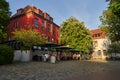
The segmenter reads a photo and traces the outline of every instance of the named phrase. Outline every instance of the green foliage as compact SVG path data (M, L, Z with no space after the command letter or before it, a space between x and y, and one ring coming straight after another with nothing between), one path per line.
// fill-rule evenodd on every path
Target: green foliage
M3 64L9 64L13 62L14 55L13 50L12 48L6 45L0 45L0 65Z
M0 29L0 42L1 42L8 37L7 33L5 31L4 33L2 29Z
M10 19L11 12L9 10L9 4L10 3L6 2L6 0L0 0L0 42L1 42L5 39L3 38L7 38L8 37L6 32L8 23L9 23Z
M116 2L120 1L120 0L107 0L105 1L110 3L110 5Z
M75 48L84 52L88 52L89 50L92 46L92 37L89 31L85 26L83 22L79 22L76 18L72 17L70 17L70 18L66 20L66 21L61 24L61 29L60 34L61 32L60 42L61 44L68 45L73 48Z
M110 5L116 2L119 2L120 0L106 0L106 2L109 2L109 6Z
M110 8L114 14L120 18L120 1L116 1L118 2L114 2L114 3L110 5Z
M103 15L99 17L101 18L100 19L102 23L101 27L102 25L102 29L104 29L106 33L107 33L109 38L110 38L110 40L114 42L119 41L120 41L120 36L119 38L120 34L120 13L119 15L120 11L120 2L116 2L117 0L116 1L112 0L115 2L111 4L110 4L108 8L108 9L103 11Z
M108 53L120 53L120 42L115 42L109 45L110 50L109 48Z
M44 35L40 35L38 31L36 30L30 29L28 30L22 29L18 30L16 30L13 32L14 36L15 39L21 42L23 42L24 46L25 49L29 49L33 47L32 46L36 45L40 45L41 44L46 43L46 39Z

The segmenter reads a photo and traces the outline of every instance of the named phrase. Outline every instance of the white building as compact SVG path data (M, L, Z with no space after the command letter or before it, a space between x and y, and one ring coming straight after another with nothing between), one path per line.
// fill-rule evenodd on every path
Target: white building
M108 48L109 43L110 45L110 40L106 37L105 33L102 32L101 29L94 29L96 30L91 30L91 33L93 37L93 48L92 59L106 59L107 55L106 53Z

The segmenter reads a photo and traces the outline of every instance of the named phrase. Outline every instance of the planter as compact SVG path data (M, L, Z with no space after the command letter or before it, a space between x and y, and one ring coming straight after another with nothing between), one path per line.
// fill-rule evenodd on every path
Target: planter
M21 61L23 62L27 62L31 61L31 57L30 50L26 50L24 51L25 50L21 51Z
M21 59L21 53L22 55L21 50L15 50L14 53L14 61L20 61Z

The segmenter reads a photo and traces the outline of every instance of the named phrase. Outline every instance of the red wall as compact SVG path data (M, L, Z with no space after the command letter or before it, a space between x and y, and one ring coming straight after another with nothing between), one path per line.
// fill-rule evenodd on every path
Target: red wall
M13 40L14 39L13 36L12 32L16 29L24 28L25 29L30 29L27 27L31 27L30 26L34 28L35 29L37 29L40 33L41 34L45 34L47 38L48 36L50 38L50 42L52 42L52 37L54 39L54 43L58 43L58 40L60 36L59 31L60 31L60 27L53 22L47 20L32 13L28 13L20 16L14 17L12 17L9 25L8 26L9 28L8 33L10 38L9 39L9 40ZM34 23L34 19L37 19L39 23L38 26L38 28L35 28ZM46 23L43 25L45 25L45 29L43 31L41 26L42 22ZM16 20L18 23L18 27L16 28L14 27ZM46 25L50 25L50 32L48 32L48 26ZM55 34L53 34L53 29L54 27Z

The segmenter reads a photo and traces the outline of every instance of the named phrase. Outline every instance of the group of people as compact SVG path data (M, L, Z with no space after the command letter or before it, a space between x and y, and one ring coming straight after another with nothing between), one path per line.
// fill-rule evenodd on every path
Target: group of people
M55 63L56 62L57 54L54 52L51 54L47 52L39 54L37 54L33 56L33 60L38 61L48 62Z
M58 61L62 60L61 57L61 56L65 56L64 57L66 56L59 52L44 52L46 53L41 53L43 54L33 56L34 58L34 60L39 61L49 62L52 63L56 63L56 61ZM71 54L71 59L67 59L65 58L67 60L81 60L81 56L80 53L73 53L75 54ZM66 55L67 58L69 58L67 56L69 55ZM69 56L70 58L70 55Z
M73 60L80 60L81 58L81 57L80 53L74 53L73 56Z
M43 56L44 61L54 63L56 62L56 56L57 56L55 52L54 52L51 54L45 53Z

